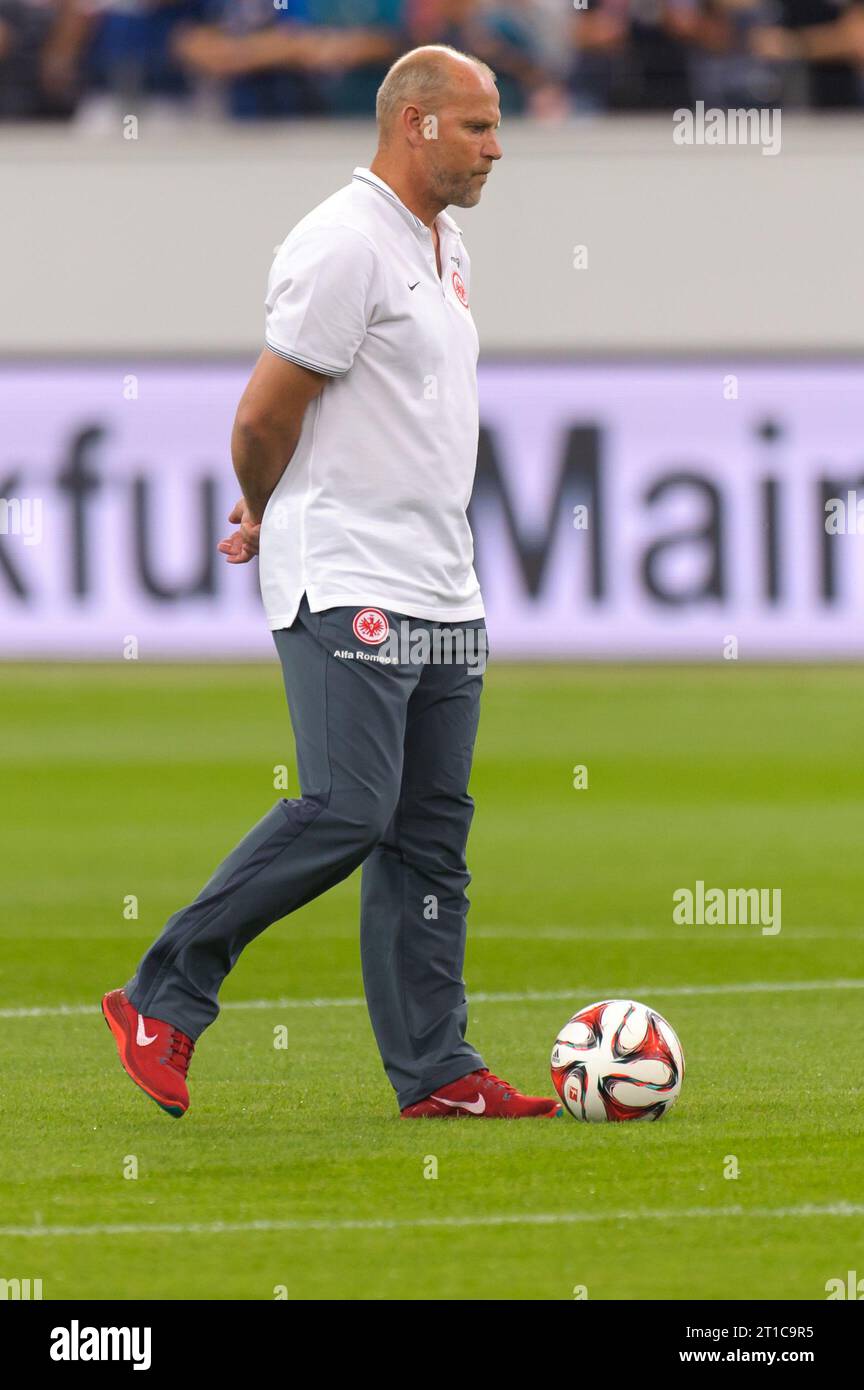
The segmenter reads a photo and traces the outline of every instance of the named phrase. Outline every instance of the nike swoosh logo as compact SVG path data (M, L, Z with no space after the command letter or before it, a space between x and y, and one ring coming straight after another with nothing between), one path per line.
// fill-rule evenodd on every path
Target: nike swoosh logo
M419 280L413 284L409 284L408 288L413 291L417 286L420 282Z
M144 1017L139 1014L136 1041L139 1046L146 1046L155 1041L158 1035L147 1036Z
M442 1097L432 1095L431 1099L452 1108L462 1108L472 1114L481 1115L485 1112L486 1108L485 1098L478 1094L477 1100L472 1102L464 1101L452 1101Z

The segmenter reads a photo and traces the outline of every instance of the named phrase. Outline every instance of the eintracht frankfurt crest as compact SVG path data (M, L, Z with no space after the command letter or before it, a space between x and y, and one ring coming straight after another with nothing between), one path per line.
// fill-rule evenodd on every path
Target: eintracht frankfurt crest
M365 608L357 612L352 625L354 634L360 641L370 645L379 645L386 639L389 633L389 625L386 616L378 608Z

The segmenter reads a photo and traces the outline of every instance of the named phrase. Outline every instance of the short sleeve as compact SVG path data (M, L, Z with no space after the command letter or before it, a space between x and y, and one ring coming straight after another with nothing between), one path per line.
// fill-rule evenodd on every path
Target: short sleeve
M349 227L334 225L304 229L298 236L289 236L278 252L271 267L266 302L266 345L275 353L308 368L336 378L348 372L367 331L371 289L376 259L373 245L364 234Z

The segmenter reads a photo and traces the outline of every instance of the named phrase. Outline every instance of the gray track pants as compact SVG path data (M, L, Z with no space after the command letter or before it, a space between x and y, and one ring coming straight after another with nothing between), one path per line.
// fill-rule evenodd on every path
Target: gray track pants
M387 612L390 628L420 644L448 632L465 635L467 660L403 660L405 645L392 665L375 659L390 649L366 644L353 633L354 606L310 613L305 596L294 625L275 633L295 737L301 798L280 800L223 861L193 903L173 914L124 990L142 1015L168 1021L195 1039L218 1016L218 990L245 946L266 928L349 875L361 862L361 959L366 998L382 1061L402 1107L486 1064L465 1039L467 1008L462 972L465 949L468 875L464 853L474 805L467 791L478 717L483 665L471 655L486 638L483 619L461 624L440 624Z

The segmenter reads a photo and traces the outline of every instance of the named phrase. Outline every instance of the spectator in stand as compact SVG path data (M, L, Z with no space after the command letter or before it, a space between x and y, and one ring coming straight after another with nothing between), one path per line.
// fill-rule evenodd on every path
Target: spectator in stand
M569 104L566 89L569 61L567 46L570 14L563 0L414 0L409 14L410 46L440 42L474 54L495 69L502 113L565 114Z
M230 81L229 107L234 116L262 118L299 114L367 115L388 66L407 45L402 31L404 0L285 0L278 8L269 0L211 0L207 7L208 23L185 29L175 37L174 53L190 75Z
M574 10L572 21L575 54L570 86L576 109L643 110L667 111L690 106L697 100L724 107L800 104L801 85L794 72L782 72L782 62L796 59L810 63L812 106L854 106L858 99L854 74L842 64L864 48L862 26L852 11L864 12L862 4L850 6L846 0L709 0L593 0L588 10ZM848 17L838 19L836 5L848 5ZM786 14L785 27L776 25L777 14ZM832 23L816 24L830 15Z
M691 89L694 98L703 100L708 107L747 108L776 105L786 98L784 84L770 64L751 51L750 36L755 28L766 23L773 13L774 0L705 0L696 6L688 0L670 0L665 17L666 27L688 46Z
M571 37L574 57L570 84L577 110L668 111L690 106L694 98L690 67L694 43L721 41L705 15L706 6L695 0L592 0L589 6L573 10Z
M596 0L590 8L575 10L572 16L570 43L572 54L569 78L570 96L578 112L594 112L606 110L617 105L616 95L626 73L630 54L629 0Z
M0 0L0 119L66 119L73 113L80 83L80 57L89 26L77 0Z
M631 78L620 95L619 105L628 109L666 111L691 106L694 98L690 76L690 49L670 21L672 15L681 11L699 12L699 0L680 0L679 5L671 5L659 0L632 0L630 7Z
M864 102L864 0L578 0L509 0L0 0L0 119L63 119L78 112L86 120L123 111L187 110L191 96L206 109L256 119L311 115L367 115L384 72L399 53L422 43L444 42L476 54L498 72L503 112L558 117L571 111L670 111L702 99L709 107L807 106L819 109L855 108Z
M377 91L392 62L409 47L406 25L406 0L307 0L310 22L322 36L323 46L314 61L319 68L326 106L331 114L338 116L367 116L374 110Z
M571 19L571 44L573 56L570 87L577 110L670 110L691 104L687 45L667 21L671 8L694 8L698 0L680 0L679 6L672 7L659 0L594 0L589 6L574 9Z
M779 23L755 29L752 35L752 51L772 63L804 65L808 80L807 105L816 109L846 108L861 104L864 97L862 78L864 71L864 4L838 0L777 0Z
M177 26L199 18L204 0L80 0L80 7L88 15L92 37L86 56L86 71L91 97L91 110L108 99L112 106L118 101L124 109L138 111L145 100L152 106L161 104L175 110L188 100L189 88L182 70L172 56L171 41Z
M206 0L202 23L182 28L175 37L171 50L194 86L211 91L224 88L227 112L237 119L270 119L290 116L324 114L326 107L314 62L314 32L308 22L306 0L287 0L277 8L268 0Z

